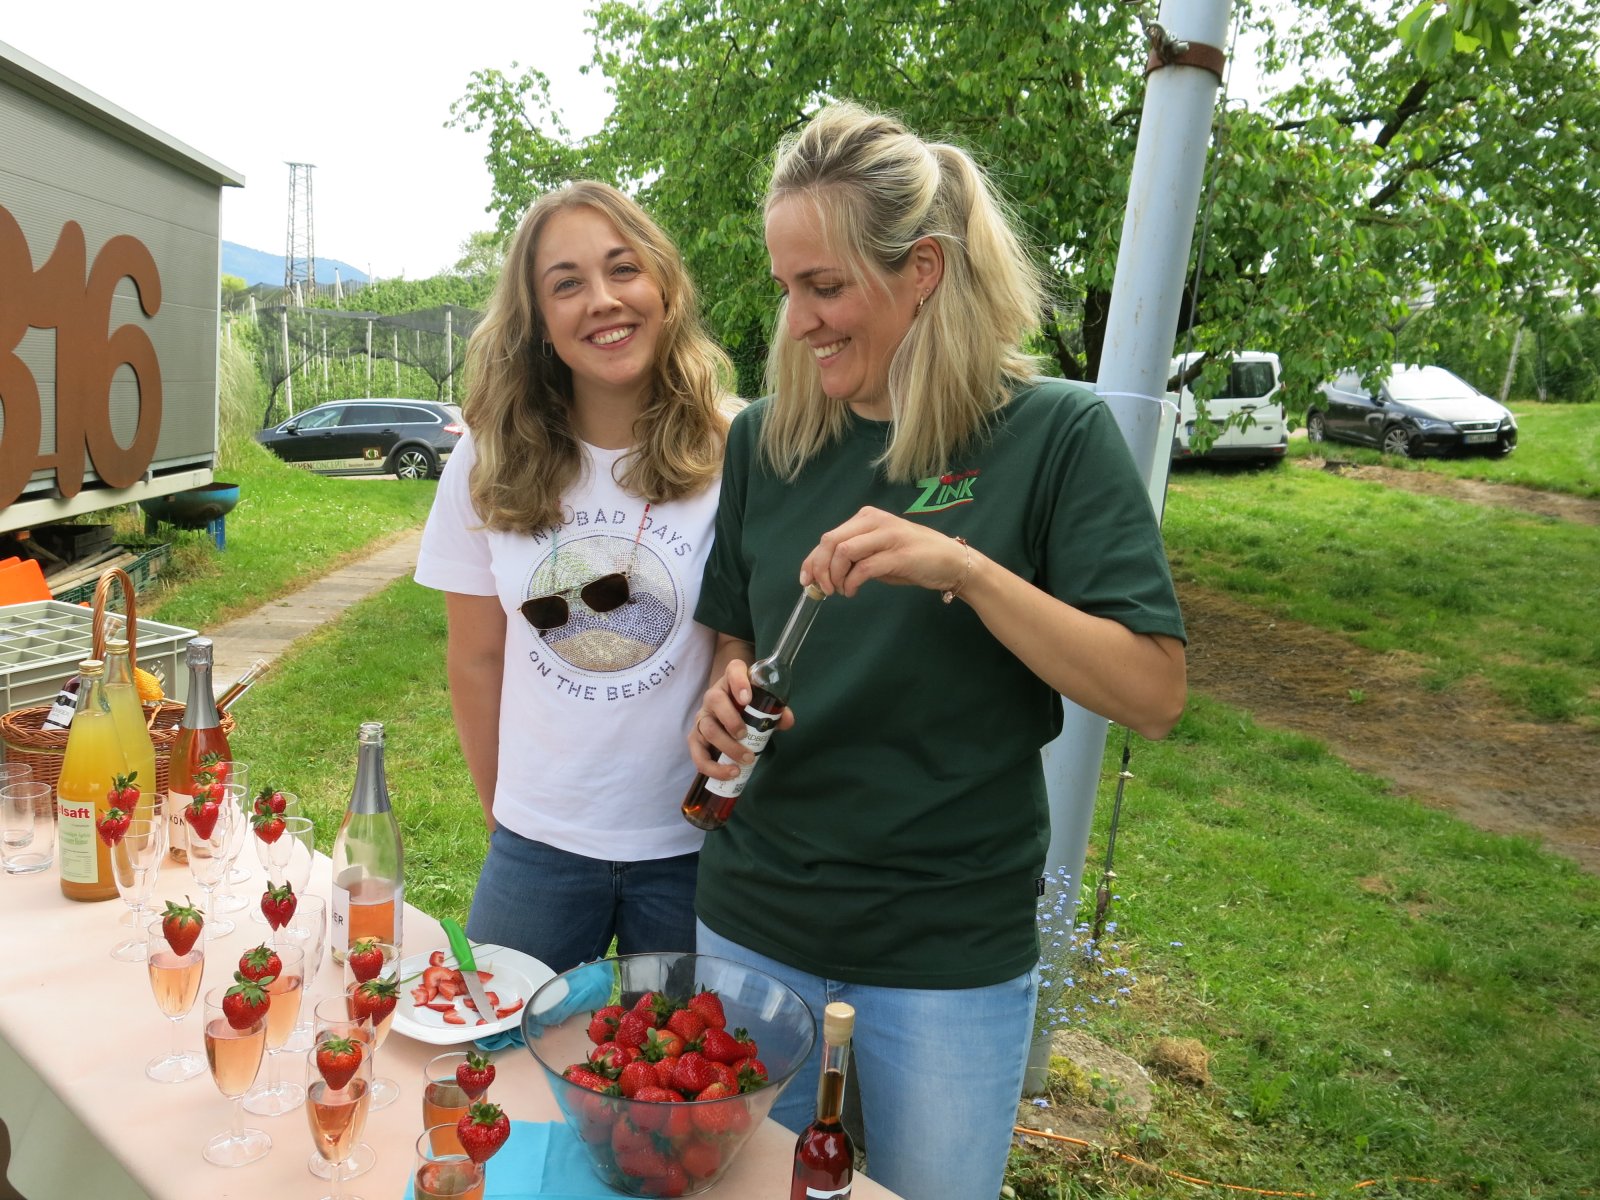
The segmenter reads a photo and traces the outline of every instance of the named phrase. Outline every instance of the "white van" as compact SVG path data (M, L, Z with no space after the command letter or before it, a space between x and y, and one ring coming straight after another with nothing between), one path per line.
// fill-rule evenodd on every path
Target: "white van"
M1213 441L1203 452L1193 446L1199 417L1197 403L1187 384L1179 395L1179 411L1172 447L1173 460L1197 458L1281 460L1287 451L1287 425L1285 411L1277 397L1280 387L1280 363L1277 355L1269 352L1237 352L1231 356L1227 381L1218 395L1206 401L1206 416L1213 429ZM1194 352L1173 358L1169 378L1182 375L1202 352Z

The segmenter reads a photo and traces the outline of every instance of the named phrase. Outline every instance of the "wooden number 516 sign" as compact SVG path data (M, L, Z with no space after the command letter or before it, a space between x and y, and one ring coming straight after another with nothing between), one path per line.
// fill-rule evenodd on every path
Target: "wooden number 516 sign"
M62 228L52 254L36 272L20 224L0 206L0 401L5 417L0 436L0 509L14 501L36 469L54 466L59 494L70 499L83 488L85 451L100 479L115 489L138 483L152 460L162 424L162 380L156 350L144 330L129 324L108 332L114 291L124 277L133 280L143 314L154 317L161 305L161 282L155 260L142 242L123 234L106 241L89 269L83 229L70 220ZM16 352L28 327L56 330L55 453L41 453L42 410L38 382ZM111 425L110 394L113 377L124 364L132 370L139 391L139 413L134 437L127 447L118 444Z

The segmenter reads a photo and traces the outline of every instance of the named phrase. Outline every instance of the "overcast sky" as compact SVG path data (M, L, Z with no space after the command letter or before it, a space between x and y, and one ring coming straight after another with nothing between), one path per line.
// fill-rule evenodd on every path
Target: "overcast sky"
M85 0L54 4L13 0L3 4L0 39L244 177L247 187L223 191L222 237L252 248L282 255L287 235L288 161L314 163L315 253L382 276L427 277L453 264L470 232L492 228L484 136L443 127L474 69L533 65L546 72L569 129L579 137L597 129L611 106L601 78L578 74L593 53L582 4L557 0L476 0L451 6L396 0L384 5L331 0L308 6L159 0L146 4Z

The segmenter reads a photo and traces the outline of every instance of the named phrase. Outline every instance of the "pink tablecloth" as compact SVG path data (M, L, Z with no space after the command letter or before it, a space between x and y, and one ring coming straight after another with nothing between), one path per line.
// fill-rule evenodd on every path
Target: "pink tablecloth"
M109 948L129 931L117 921L126 910L120 901L81 905L62 898L54 872L31 877L0 876L0 1117L13 1140L9 1182L28 1200L220 1200L224 1198L307 1200L326 1195L329 1186L306 1170L312 1144L302 1109L278 1118L248 1117L247 1123L270 1132L275 1147L264 1159L240 1169L215 1168L202 1159L202 1144L229 1123L229 1107L206 1073L180 1085L157 1084L144 1076L143 1064L169 1044L170 1026L155 1007L144 966L110 959ZM377 1059L382 1073L401 1084L400 1100L369 1118L365 1139L377 1152L378 1166L346 1186L349 1194L371 1200L402 1200L420 1127L420 1069L443 1048L392 1035ZM793 1134L767 1120L711 1195L751 1200L787 1197ZM525 1050L499 1053L493 1096L518 1121L556 1121L561 1115L537 1066ZM261 940L265 928L239 913L236 933L208 944L204 989L229 981L240 953ZM407 954L446 946L436 921L408 905L404 928ZM160 900L200 894L186 868L166 864L157 891ZM340 973L326 957L305 1003L338 991ZM185 1046L202 1053L199 1002L181 1029ZM327 897L330 863L319 854L310 891ZM893 1194L860 1177L854 1190L858 1200L878 1200ZM284 1056L284 1078L300 1078L303 1059ZM237 889L242 896L260 897L259 875ZM255 867L249 847L240 865Z

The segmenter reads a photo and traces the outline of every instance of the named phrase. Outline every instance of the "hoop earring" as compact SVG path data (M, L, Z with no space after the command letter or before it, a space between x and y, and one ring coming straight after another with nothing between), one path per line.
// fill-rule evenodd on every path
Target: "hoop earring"
M918 299L914 316L915 315L920 316L928 297L926 293L923 293Z

